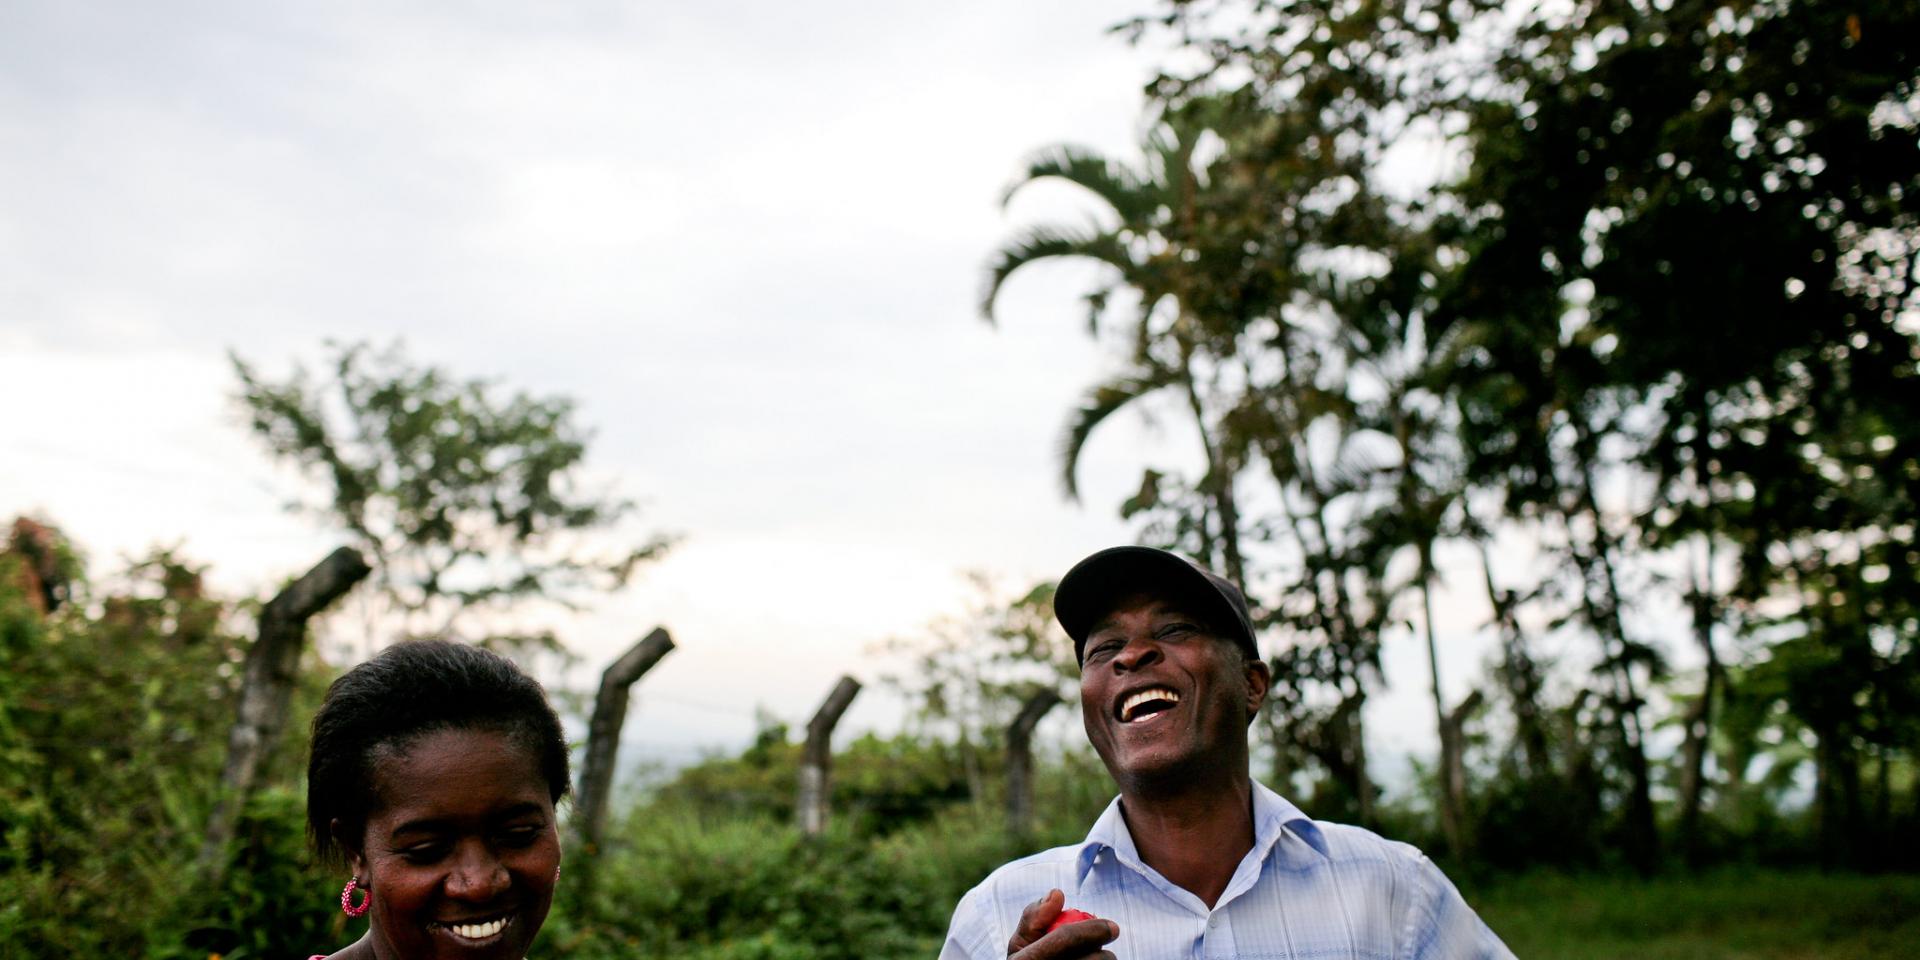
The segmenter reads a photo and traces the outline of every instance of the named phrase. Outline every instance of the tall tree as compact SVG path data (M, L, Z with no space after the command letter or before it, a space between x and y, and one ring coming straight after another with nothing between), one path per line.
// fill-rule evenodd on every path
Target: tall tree
M1083 148L1064 145L1041 150L1003 196L1004 204L1032 183L1055 180L1076 185L1101 205L1089 226L1036 225L993 255L982 296L981 313L991 323L1000 292L1011 275L1034 263L1063 258L1090 260L1112 268L1112 275L1088 295L1090 332L1097 332L1116 293L1123 287L1135 301L1129 335L1132 346L1127 368L1094 388L1070 420L1061 444L1062 480L1068 496L1077 498L1080 455L1094 431L1113 415L1158 392L1172 393L1197 432L1205 471L1191 487L1200 496L1198 516L1173 531L1176 539L1219 564L1237 580L1245 573L1240 545L1241 521L1233 486L1238 463L1221 434L1221 411L1216 394L1221 373L1201 341L1232 321L1212 313L1190 293L1209 285L1204 244L1214 238L1202 227L1213 181L1202 147L1210 131L1203 110L1169 113L1146 137L1140 166L1128 166ZM1151 472L1145 484L1159 486L1166 474Z
M1669 710L1680 720L1678 821L1697 825L1721 777L1729 796L1747 788L1714 762L1718 709L1777 702L1813 740L1819 817L1835 851L1861 850L1867 827L1888 828L1914 739L1915 620L1889 619L1912 607L1917 456L1911 433L1920 342L1916 215L1920 13L1894 2L1842 9L1797 2L1578 3L1524 9L1488 2L1382 5L1313 0L1179 0L1124 28L1173 38L1183 66L1151 84L1151 114L1184 132L1192 192L1144 191L1103 163L1058 160L1107 196L1110 218L1087 232L1030 235L999 261L990 291L1022 264L1051 255L1101 258L1149 307L1134 318L1135 363L1092 394L1067 445L1069 469L1091 428L1148 394L1204 384L1196 416L1209 455L1204 483L1150 470L1123 512L1190 546L1217 528L1219 475L1233 494L1236 547L1267 624L1288 627L1275 663L1275 777L1289 778L1305 756L1349 772L1365 807L1363 703L1378 674L1378 641L1405 589L1427 609L1441 579L1435 547L1450 536L1476 541L1502 650L1499 674L1537 820L1588 833L1566 851L1616 850L1644 870L1659 858L1652 726ZM1443 700L1439 638L1427 613L1428 665L1442 745L1441 806L1450 836L1466 837L1461 708ZM1585 672L1557 703L1527 638L1536 632L1583 638ZM1698 651L1697 687L1669 687L1662 629L1643 614L1656 603L1681 604L1691 625L1673 639ZM1491 550L1517 540L1539 549L1528 578L1497 584ZM1734 676L1770 678L1761 694L1735 691ZM1412 557L1411 579L1386 579L1401 556ZM1115 287L1091 294L1098 316Z
M1920 229L1909 199L1920 185L1915 104L1920 58L1913 54L1920 17L1908 4L1878 3L1841 9L1806 3L1693 2L1664 5L1578 3L1529 16L1497 62L1501 93L1480 99L1469 137L1475 168L1461 187L1463 268L1443 299L1456 315L1496 321L1507 336L1586 354L1574 391L1612 393L1618 443L1610 456L1601 437L1569 444L1576 480L1609 460L1650 476L1655 485L1631 531L1649 549L1690 553L1691 573L1679 578L1705 665L1683 729L1682 822L1697 819L1706 785L1705 752L1726 672L1713 633L1730 615L1754 627L1779 618L1759 605L1798 607L1799 640L1826 652L1799 661L1827 669L1800 704L1821 742L1821 817L1836 850L1858 848L1853 748L1869 710L1837 703L1873 704L1914 645L1909 631L1884 623L1878 651L1851 623L1862 559L1912 517L1912 483L1898 479L1912 454L1902 435L1916 400L1915 271ZM1521 347L1494 354L1508 371L1538 364ZM1605 580L1607 554L1589 549L1585 558ZM1572 331L1570 343L1555 345L1548 331Z
M1656 850L1646 730L1661 660L1632 617L1650 591L1664 588L1691 611L1693 642L1704 662L1698 695L1687 697L1680 773L1682 821L1697 819L1707 793L1707 745L1728 675L1715 633L1724 627L1802 630L1775 650L1810 649L1795 661L1830 672L1783 689L1819 741L1820 811L1829 835L1855 834L1868 796L1884 807L1888 793L1861 781L1863 749L1881 780L1906 726L1894 721L1913 664L1911 631L1878 618L1906 604L1901 582L1913 511L1906 422L1890 411L1914 407L1916 264L1920 235L1909 199L1920 186L1917 15L1909 4L1578 3L1515 9L1497 4L1378 5L1251 0L1173 3L1130 27L1168 30L1201 66L1156 83L1164 101L1233 96L1255 102L1276 121L1260 147L1237 149L1274 177L1332 163L1345 171L1342 199L1319 208L1361 211L1393 154L1449 142L1471 166L1386 210L1388 223L1426 243L1430 256L1350 243L1349 265L1379 253L1383 275L1413 267L1430 290L1414 311L1427 338L1451 343L1445 366L1476 499L1501 507L1494 526L1544 540L1559 561L1522 592L1597 641L1596 735L1618 762L1622 841L1643 868ZM1275 274L1292 278L1298 259L1261 252ZM1365 333L1366 311L1334 310L1342 327ZM1330 224L1321 224L1312 242L1337 242Z
M1144 522L1147 538L1209 559L1243 582L1255 585L1279 565L1291 565L1266 620L1289 625L1308 649L1275 659L1280 682L1329 686L1338 692L1338 707L1309 707L1317 697L1278 698L1302 711L1268 727L1276 735L1276 763L1297 750L1320 759L1343 785L1341 805L1363 819L1371 817L1372 790L1364 763L1363 704L1377 671L1378 634L1387 617L1386 554L1371 554L1345 524L1374 483L1369 453L1346 443L1354 404L1343 381L1350 364L1339 315L1347 299L1373 296L1379 279L1351 269L1343 252L1392 244L1376 194L1342 189L1346 169L1335 159L1284 170L1248 161L1241 151L1276 135L1311 137L1273 119L1246 97L1193 97L1165 106L1142 173L1081 152L1054 151L1035 163L1027 178L1069 177L1103 200L1110 225L1079 232L1042 227L1003 249L989 272L989 301L1006 277L1027 263L1054 256L1092 257L1115 267L1114 282L1090 293L1097 324L1118 286L1134 292L1128 367L1094 391L1070 425L1061 463L1071 479L1087 436L1112 414L1162 390L1178 397L1201 442L1205 474L1195 482L1152 468L1121 512ZM1285 559L1252 568L1241 542L1249 533L1279 544ZM1272 515L1248 517L1237 485L1252 482Z
M671 540L655 535L613 550L594 550L590 539L615 540L635 505L594 489L582 474L589 435L576 422L571 399L502 392L486 380L462 380L441 369L416 365L396 345L380 351L358 344L333 346L328 375L317 379L300 366L287 379L271 380L237 356L231 359L242 386L238 397L253 430L274 457L298 467L316 483L323 497L299 505L354 538L374 563L376 581L401 616L405 633L448 633L468 624L493 640L556 643L551 636L518 637L495 615L530 600L576 605L584 595L621 586L639 563L661 556Z

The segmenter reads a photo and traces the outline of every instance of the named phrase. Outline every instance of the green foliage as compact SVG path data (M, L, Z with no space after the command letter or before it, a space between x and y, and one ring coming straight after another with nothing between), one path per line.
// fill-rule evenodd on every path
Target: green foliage
M533 599L570 604L586 594L620 586L638 564L663 554L671 540L656 536L611 556L595 556L579 542L586 533L615 530L635 505L592 489L582 475L588 435L575 421L572 400L515 393L505 396L484 380L461 380L439 368L415 366L396 346L377 352L358 344L334 346L328 376L317 380L299 366L286 381L270 381L237 356L231 359L242 386L239 399L254 431L275 458L299 467L325 490L325 502L306 507L355 538L375 558L378 581L415 632L446 633L463 614L482 609L503 610ZM504 640L553 640L497 635Z
M831 775L833 820L859 835L881 835L924 825L958 803L1003 803L1003 757L998 751L986 752L953 741L902 734L887 738L868 733L835 752ZM775 728L737 757L719 757L685 768L656 792L656 803L665 808L701 811L712 817L756 819L791 824L797 787L800 745L786 740L784 729ZM1112 793L1099 762L1082 748L1059 757L1052 782L1043 781L1036 791L1036 805L1054 810L1098 811Z
M1722 831L1791 829L1779 806L1796 765L1810 767L1819 850L1836 862L1888 865L1920 826L1911 770L1920 754L1920 452L1910 411L1920 405L1920 223L1911 206L1920 185L1920 66L1911 4L1826 5L1742 0L1545 6L1181 0L1123 27L1172 39L1182 68L1150 85L1153 135L1136 165L1061 148L1042 153L1021 183L1049 177L1081 185L1103 214L1094 233L1043 228L1015 239L991 260L988 296L1027 262L1077 256L1114 267L1087 297L1103 318L1116 284L1134 294L1130 350L1072 417L1061 463L1070 480L1088 435L1117 411L1173 393L1205 444L1205 472L1196 478L1149 464L1139 493L1121 507L1149 542L1184 548L1245 581L1279 647L1267 722L1275 783L1310 774L1315 812L1370 821L1378 816L1362 724L1383 633L1422 630L1432 648L1442 811L1479 810L1486 845L1526 836L1565 841L1483 849L1502 862L1591 862L1620 850L1643 871L1656 867L1663 815L1688 857L1739 849ZM1425 611L1437 547L1477 549L1502 654L1483 684L1511 714L1472 733L1438 696L1444 658ZM1706 662L1698 672L1670 677L1666 635L1638 615L1658 596L1689 611L1686 640ZM1650 756L1650 729L1665 723L1681 733L1676 757ZM1552 676L1537 649L1571 640L1584 648ZM1495 553L1514 541L1538 546L1542 560L1524 571ZM1433 156L1433 177L1408 178L1406 157Z
M1907 955L1920 931L1920 879L1910 875L1854 876L1827 873L1732 870L1643 881L1603 875L1528 874L1463 888L1466 899L1517 955L1589 960L1624 957L1670 960L1792 960L1810 957L1856 960Z
M1594 437L1624 439L1618 464L1653 484L1630 535L1670 555L1692 553L1687 588L1700 638L1724 622L1770 641L1760 659L1792 674L1781 695L1815 741L1823 829L1840 859L1874 855L1881 845L1865 838L1867 800L1860 767L1903 763L1920 741L1908 729L1916 664L1912 533L1920 467L1908 435L1920 383L1916 368L1913 192L1920 184L1913 102L1920 63L1903 39L1916 25L1912 7L1893 3L1833 10L1816 4L1691 3L1668 6L1574 7L1529 18L1496 63L1506 92L1476 102L1473 170L1459 186L1462 266L1438 309L1477 331L1467 373L1483 380L1470 421L1488 427L1488 466L1507 470L1524 459L1531 502L1550 498L1555 458L1606 461ZM1700 639L1709 656L1704 704L1716 704L1717 652ZM1737 577L1722 576L1715 555L1737 557Z
M48 616L11 579L0 575L0 640L7 658L0 674L0 728L5 730L0 788L0 954L32 956L145 955L201 958L212 952L257 956L291 955L312 945L326 915L328 881L305 871L299 798L283 790L259 796L243 818L236 863L221 891L196 889L193 859L220 775L245 641L226 627L231 605L205 594L200 568L162 550L109 581L94 597L76 583L72 601ZM269 772L278 782L293 782L301 748L291 733ZM303 703L315 703L325 676L316 672L302 688ZM0 555L0 568L18 560Z
M200 960L217 953L225 960L264 960L268 958L309 956L315 951L329 951L358 938L364 925L349 923L338 908L338 892L345 878L310 865L304 831L304 791L277 787L254 794L237 825L235 859L217 889L184 899L191 905L179 914L166 913L149 939L149 953L157 959Z
M880 864L842 828L816 843L805 843L789 823L746 818L710 826L666 815L628 824L630 847L605 864L596 884L595 899L583 912L603 923L576 922L575 937L608 945L607 953L709 957L784 957L895 956L924 951L927 945L902 934L891 916L904 889L878 873ZM566 951L567 932L556 931L555 941ZM597 952L584 941L578 955L593 956Z
M164 851L191 838L195 815L205 813L192 794L195 767L218 769L218 748L199 735L229 711L234 637L209 628L219 606L199 595L196 572L163 555L132 570L128 584L101 600L97 617L71 604L37 624L20 616L20 595L1 584L11 616L7 707L10 736L9 792L22 799L3 808L8 881L20 885L8 900L19 920L9 939L62 953L122 948L137 940L149 911L125 891L163 889ZM97 922L78 925L47 921L86 911Z
M1006 596L986 574L970 575L976 598L962 615L934 620L921 634L889 640L881 650L905 658L906 666L885 675L882 680L905 696L912 708L909 731L938 743L954 743L972 772L969 781L978 787L980 758L1003 747L1005 730L1026 698L1045 688L1058 689L1077 680L1078 672L1071 641L1052 618L1053 583L1040 583L1015 596Z
M0 677L0 719L9 733L0 772L0 955L270 958L338 948L363 932L334 906L340 880L306 864L294 731L240 821L231 867L217 889L186 884L218 776L243 640L226 626L233 607L205 594L197 568L163 552L99 587L75 583L71 602L48 617L8 580L0 579L0 638L8 659ZM1039 758L1032 836L1017 839L1006 831L998 767L987 752L968 757L951 740L911 735L860 738L836 756L833 825L824 836L803 840L790 822L798 750L776 726L742 753L689 768L614 823L598 856L595 886L583 894L572 870L536 949L545 956L826 959L933 954L961 894L1006 860L1079 838L1111 798L1112 781L1085 747ZM1905 943L1920 894L1907 879L1746 873L1627 883L1606 875L1487 877L1483 870L1455 869L1470 900L1515 948L1532 955L1823 955L1877 955ZM1748 811L1763 819L1776 810L1796 738L1775 742L1792 673L1755 668L1735 672L1715 749L1752 787ZM1763 836L1798 838L1781 851L1753 850L1745 832L1726 834L1754 862L1809 849L1811 826L1761 823ZM1431 823L1416 805L1384 804L1378 818L1392 835L1431 840ZM331 672L312 662L303 670L295 716L309 715ZM1505 836L1514 850L1544 835Z
M1045 846L1078 840L1110 798L1111 782L1082 754L1040 770L1037 806L1041 813L1036 840L1009 837L998 802L952 799L888 820L873 813L917 807L924 797L916 779L962 783L956 756L933 745L912 746L903 741L865 741L835 758L835 818L826 834L808 841L794 829L790 815L716 804L710 791L718 762L687 770L657 798L636 808L610 831L592 893L584 902L571 887L541 937L546 950L571 957L796 958L811 960L881 956L925 956L937 953L952 909L962 894L999 864ZM945 762L948 773L908 775L907 782L877 783L882 753L929 771ZM772 764L790 771L796 761L783 750ZM792 772L780 791L791 804ZM869 816L841 812L865 803Z

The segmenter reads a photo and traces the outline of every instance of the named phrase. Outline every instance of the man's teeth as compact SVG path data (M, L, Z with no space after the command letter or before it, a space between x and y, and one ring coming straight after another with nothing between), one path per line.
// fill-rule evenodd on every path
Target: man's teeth
M1142 705L1149 702L1162 700L1177 704L1180 700L1179 694L1169 689L1157 688L1135 693L1126 698L1120 711L1123 721L1131 721L1134 717L1134 711Z
M450 931L459 936L469 939L484 939L494 936L503 930L509 921L506 917L489 922L473 924L449 924Z

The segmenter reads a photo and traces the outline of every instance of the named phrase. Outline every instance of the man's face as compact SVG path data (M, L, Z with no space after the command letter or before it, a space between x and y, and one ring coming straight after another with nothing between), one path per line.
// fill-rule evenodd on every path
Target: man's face
M1247 723L1266 695L1269 674L1263 661L1245 658L1233 641L1217 636L1197 618L1172 601L1147 593L1121 599L1088 633L1082 667L1082 717L1090 740L1121 789L1189 776L1217 764L1245 766L1247 762Z

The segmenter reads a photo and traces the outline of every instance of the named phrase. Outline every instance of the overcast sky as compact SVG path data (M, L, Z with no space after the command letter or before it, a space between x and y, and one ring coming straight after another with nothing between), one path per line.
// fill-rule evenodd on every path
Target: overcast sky
M1116 358L1084 333L1085 267L1035 268L1008 287L997 331L978 320L975 304L985 257L1024 223L1082 215L1070 191L1037 190L1002 211L998 195L1033 149L1066 140L1127 156L1141 123L1141 88L1161 54L1105 33L1134 8L1085 0L962 3L446 4L73 3L15 1L0 9L0 396L0 514L43 512L90 551L97 574L154 544L179 545L233 595L261 595L338 544L324 529L281 508L298 490L246 436L233 409L229 350L276 374L321 357L323 340L403 340L414 360L578 400L595 474L647 504L641 526L682 533L684 541L623 593L559 627L593 672L657 623L682 645L639 687L627 742L665 758L744 741L757 707L800 724L843 671L874 680L873 646L967 605L966 569L994 572L1011 588L1056 575L1085 553L1134 537L1115 512L1147 463L1191 460L1182 437L1129 421L1098 437L1087 453L1081 505L1062 499L1054 452L1068 409ZM1374 706L1378 756L1433 749L1421 648L1399 634L1388 642L1390 692ZM1464 600L1447 625L1457 699L1485 649L1472 635L1482 613ZM900 705L874 688L851 711L842 730L894 729Z

